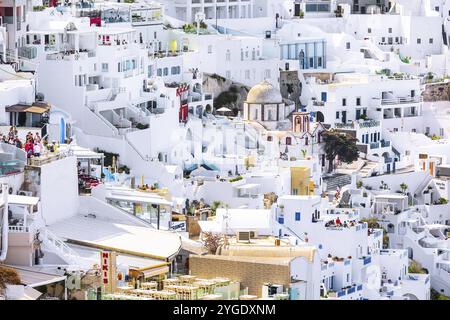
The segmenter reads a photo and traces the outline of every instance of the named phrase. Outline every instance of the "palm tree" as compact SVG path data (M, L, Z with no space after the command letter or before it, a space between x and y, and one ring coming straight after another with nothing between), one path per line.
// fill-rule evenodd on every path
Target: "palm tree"
M404 184L406 183L401 183L400 185L401 191L402 189L403 194L406 194L406 190L408 189L408 185Z

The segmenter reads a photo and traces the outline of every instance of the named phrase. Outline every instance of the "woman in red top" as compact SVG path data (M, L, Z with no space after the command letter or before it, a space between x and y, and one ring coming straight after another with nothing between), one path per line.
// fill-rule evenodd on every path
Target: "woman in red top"
M27 158L31 158L34 153L34 147L31 139L28 139L27 143L25 145L25 150L27 154Z

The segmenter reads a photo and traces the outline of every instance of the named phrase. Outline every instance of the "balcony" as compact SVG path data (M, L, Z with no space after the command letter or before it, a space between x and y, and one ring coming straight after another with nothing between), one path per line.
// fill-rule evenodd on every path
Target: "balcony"
M337 292L337 298L344 297L353 293L361 291L363 289L363 285L361 284L359 285L355 285Z
M423 98L421 97L398 97L400 98L385 99L381 99L381 105L394 105L399 104L414 103L418 103L423 102Z

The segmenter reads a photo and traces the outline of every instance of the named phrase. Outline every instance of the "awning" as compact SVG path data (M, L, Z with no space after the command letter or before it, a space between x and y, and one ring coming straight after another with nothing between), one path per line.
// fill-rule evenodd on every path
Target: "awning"
M51 106L46 103L36 102L30 105L26 104L17 104L10 106L6 107L5 110L7 112L27 112L41 114L50 110Z
M160 205L167 205L171 206L173 204L163 198L149 197L141 196L125 195L117 194L113 194L105 197L110 200L125 201L135 203L153 204Z
M21 300L37 300L42 294L42 293L36 290L31 287L25 287L24 290L24 295Z
M161 267L149 269L143 270L141 271L144 276L144 278L148 278L162 274L165 274L169 272L170 270L168 266L161 266Z
M255 188L259 186L259 184L254 184L248 183L250 184L246 184L239 186L235 187L238 189L251 189Z
M39 201L39 197L26 196L18 195L8 195L8 202L9 204L28 205L37 205L37 204Z
M63 276L55 274L40 272L29 269L26 269L22 267L17 267L9 266L17 271L21 280L22 284L26 285L33 288L62 281L66 281L66 276Z

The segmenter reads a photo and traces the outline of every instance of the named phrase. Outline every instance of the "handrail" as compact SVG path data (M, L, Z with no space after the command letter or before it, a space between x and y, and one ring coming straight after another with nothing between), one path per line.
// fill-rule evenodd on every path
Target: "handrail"
M66 262L76 265L78 261L79 255L65 243L59 237L52 233L49 229L45 228L39 230L41 235L43 235L43 242L53 249L54 253L59 254L62 258L67 259Z

